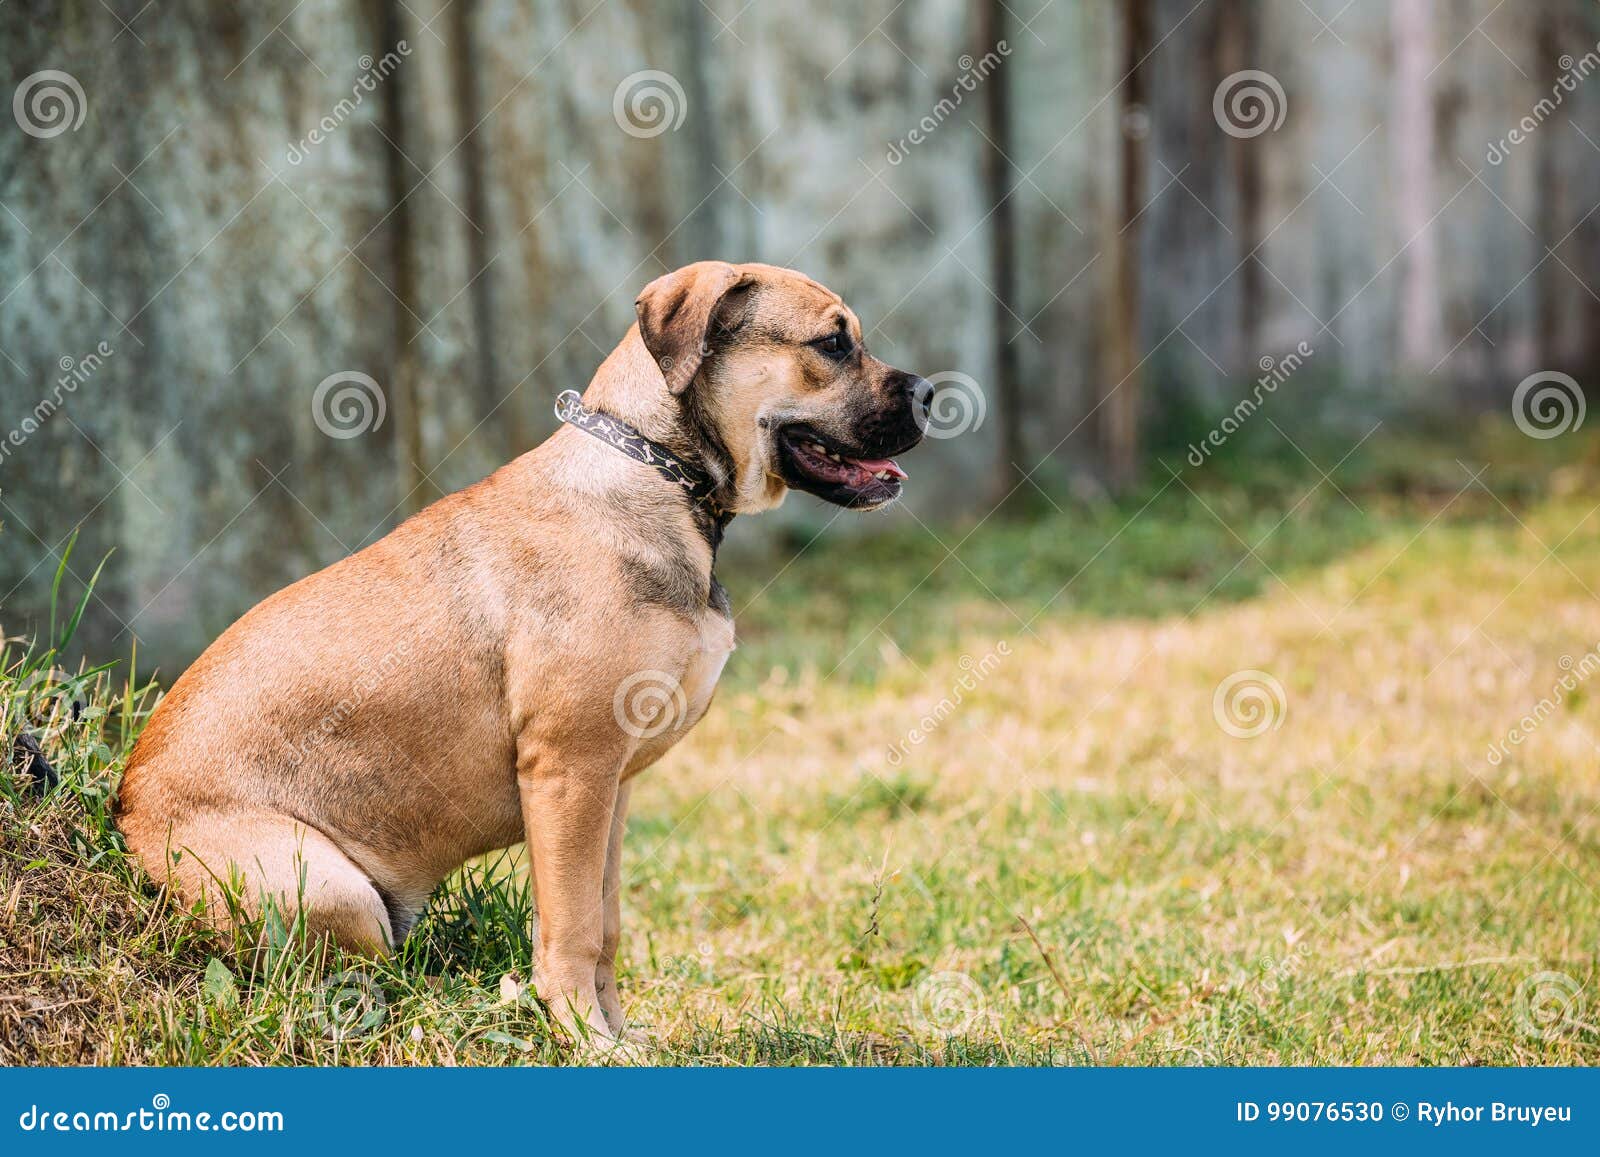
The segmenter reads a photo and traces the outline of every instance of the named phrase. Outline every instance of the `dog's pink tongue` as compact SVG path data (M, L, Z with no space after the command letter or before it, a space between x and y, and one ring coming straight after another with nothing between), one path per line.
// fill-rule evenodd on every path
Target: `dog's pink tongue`
M870 474L875 474L881 472L887 472L897 479L905 480L909 477L898 464L891 459L854 459L856 465Z

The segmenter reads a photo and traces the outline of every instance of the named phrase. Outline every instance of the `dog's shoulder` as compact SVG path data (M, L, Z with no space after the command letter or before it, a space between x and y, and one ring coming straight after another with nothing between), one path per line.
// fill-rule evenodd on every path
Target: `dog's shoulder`
M623 586L634 607L659 607L690 620L696 620L709 607L725 615L730 613L726 592L685 550L665 553L649 552L631 552L623 554L619 560Z

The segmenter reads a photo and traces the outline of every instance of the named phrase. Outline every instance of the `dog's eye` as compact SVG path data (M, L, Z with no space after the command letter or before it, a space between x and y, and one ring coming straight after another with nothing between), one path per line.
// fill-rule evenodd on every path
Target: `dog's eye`
M835 333L811 343L818 351L832 358L841 359L852 352L853 346L848 335L843 333Z

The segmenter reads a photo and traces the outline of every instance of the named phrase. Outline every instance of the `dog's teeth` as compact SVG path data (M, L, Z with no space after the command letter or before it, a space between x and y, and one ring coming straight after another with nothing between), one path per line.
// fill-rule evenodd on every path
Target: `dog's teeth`
M879 471L874 474L873 477L882 481L888 481L890 477L889 473L886 471Z
M827 457L838 464L842 461L840 456L836 453L828 452Z

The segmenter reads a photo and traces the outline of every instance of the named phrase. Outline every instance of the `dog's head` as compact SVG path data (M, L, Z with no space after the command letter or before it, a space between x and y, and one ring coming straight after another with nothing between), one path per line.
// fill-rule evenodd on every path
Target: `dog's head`
M732 465L736 511L751 512L776 506L792 487L845 507L874 510L898 498L905 474L892 459L921 441L932 386L918 376L890 367L867 353L858 319L836 294L795 271L765 265L700 262L652 281L636 301L640 337L672 393L699 427L718 442Z

